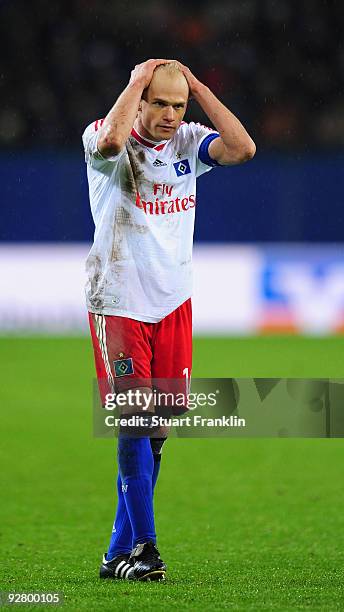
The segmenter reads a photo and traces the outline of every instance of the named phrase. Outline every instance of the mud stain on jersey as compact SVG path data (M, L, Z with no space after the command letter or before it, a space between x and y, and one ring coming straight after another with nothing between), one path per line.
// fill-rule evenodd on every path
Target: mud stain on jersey
M146 158L145 155L145 153L142 149L140 152L139 150L137 157L138 157L138 161L143 164L144 163Z
M141 165L145 162L146 156L143 150L136 151L129 139L126 145L129 163L125 164L122 171L121 182L122 190L131 200L135 202L137 193L141 193L144 189L144 185L150 183L145 178L143 169Z
M125 239L129 239L130 234L134 233L139 234L145 234L150 230L147 226L136 223L131 213L123 206L119 206L116 210L115 214L113 230L113 236L114 236L111 254L111 261L119 261L127 258L124 248L125 246ZM126 243L127 251L129 246Z
M130 226L136 232L140 234L148 232L148 226L136 223L132 215L127 209L122 206L120 206L116 211L115 217L118 224L126 226Z
M94 308L102 308L104 305L104 292L105 284L103 272L102 267L102 262L100 256L96 255L92 255L87 258L86 264L86 271L89 278L90 288L90 293L89 298L91 303Z
M182 266L187 265L191 263L192 259L190 256L188 259L180 262L179 265Z

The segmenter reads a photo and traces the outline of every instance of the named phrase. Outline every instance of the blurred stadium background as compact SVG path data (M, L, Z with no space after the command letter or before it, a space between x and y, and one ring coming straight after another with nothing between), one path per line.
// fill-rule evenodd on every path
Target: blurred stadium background
M257 158L246 166L214 171L200 180L195 239L195 333L246 334L275 331L314 334L337 334L344 329L343 174L344 115L343 94L344 72L344 12L340 2L278 0L272 1L159 3L152 0L134 7L120 1L112 2L74 0L46 3L41 0L8 2L3 0L0 5L2 107L0 111L1 181L4 188L1 229L1 265L0 331L76 332L86 329L83 292L84 276L83 263L93 234L80 133L95 118L104 116L126 84L133 65L155 55L181 58L241 119L257 142ZM207 122L197 104L191 101L187 118Z
M0 0L0 161L0 175L3 192L0 231L0 336L2 442L0 449L2 476L0 584L7 590L64 591L70 609L197 609L280 610L303 609L343 610L342 463L342 440L256 439L252 440L170 439L164 450L163 467L156 494L159 545L169 566L171 581L161 589L151 585L99 584L96 577L100 555L106 547L114 512L114 443L92 438L92 382L94 370L84 304L84 261L93 235L81 141L82 130L93 120L104 116L128 81L131 67L149 57L176 57L183 61L239 116L257 143L257 156L247 165L213 171L199 180L195 244L195 341L194 376L237 377L342 377L344 314L344 170L344 7L338 0L231 0L129 3L119 0L62 0L48 3L43 0ZM192 101L186 118L209 122Z

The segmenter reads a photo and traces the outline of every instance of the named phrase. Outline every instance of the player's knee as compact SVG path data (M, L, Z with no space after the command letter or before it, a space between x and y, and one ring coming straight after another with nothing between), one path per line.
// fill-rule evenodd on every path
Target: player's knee
M154 397L153 390L148 387L136 387L123 392L122 404L120 408L121 415L129 415L142 414L142 416L149 413L154 413Z
M159 421L159 426L155 429L153 434L152 439L154 438L159 439L165 439L168 437L171 427L166 425L161 425Z
M139 413L129 414L121 416L119 436L140 438L141 437L149 437L153 436L156 429L157 429L157 425L154 421L154 414L145 412L146 413L138 412Z

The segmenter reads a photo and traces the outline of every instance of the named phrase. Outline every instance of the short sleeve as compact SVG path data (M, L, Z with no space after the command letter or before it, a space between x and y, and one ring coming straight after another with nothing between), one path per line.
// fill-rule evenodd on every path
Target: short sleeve
M208 149L211 141L221 136L217 131L210 128L199 123L193 123L192 126L195 142L197 155L196 168L196 176L198 177L209 171L214 167L219 166L218 162L212 159L209 155Z
M86 128L82 136L85 155L85 162L96 169L101 169L101 168L118 161L126 149L124 148L118 155L105 158L101 154L98 149L98 139L101 127L103 123L104 119L98 119Z

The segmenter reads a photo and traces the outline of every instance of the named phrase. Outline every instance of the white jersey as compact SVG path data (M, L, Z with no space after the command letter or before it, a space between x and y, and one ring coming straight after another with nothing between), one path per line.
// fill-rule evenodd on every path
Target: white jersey
M117 156L105 159L98 151L97 140L103 120L98 120L87 127L83 135L91 209L95 225L94 243L86 261L88 280L86 287L87 310L94 313L122 316L146 322L159 322L192 295L192 249L196 200L196 178L218 164L210 159L208 152L209 141L219 136L217 132L196 123L182 123L172 139L157 143L143 138L133 129L123 149Z

